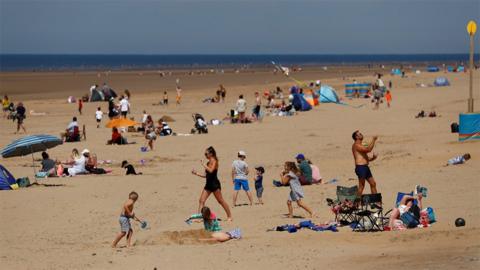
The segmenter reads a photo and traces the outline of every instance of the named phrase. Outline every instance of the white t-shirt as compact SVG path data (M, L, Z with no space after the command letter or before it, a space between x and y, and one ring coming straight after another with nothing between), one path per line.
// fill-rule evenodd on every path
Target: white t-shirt
M75 159L74 163L72 167L68 169L68 171L71 176L76 176L74 175L79 174L86 173L85 165L86 161L85 157L83 155L76 159Z
M97 109L96 114L96 118L97 120L101 120L103 116L103 112L102 111L98 111Z
M234 169L234 177L235 179L244 180L248 180L247 172L248 168L248 166L246 162L241 160L234 160L232 166Z
M379 87L384 87L385 86L383 80L381 79L377 79L377 83Z
M142 123L146 123L148 116L148 114L143 114Z
M120 102L121 111L123 112L127 112L129 109L129 104L128 100L124 98L124 100L123 98Z
M72 121L67 127L67 131L68 129L71 133L72 132L74 131L74 127L78 127L78 123L76 121Z
M240 112L245 112L246 110L246 100L244 99L240 99L237 101L236 108L237 106L237 111Z

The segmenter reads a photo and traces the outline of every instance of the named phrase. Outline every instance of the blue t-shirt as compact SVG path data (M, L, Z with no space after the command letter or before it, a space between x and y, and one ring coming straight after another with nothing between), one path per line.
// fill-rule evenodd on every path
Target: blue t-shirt
M263 176L261 175L257 175L255 181L255 188L259 188L263 187Z

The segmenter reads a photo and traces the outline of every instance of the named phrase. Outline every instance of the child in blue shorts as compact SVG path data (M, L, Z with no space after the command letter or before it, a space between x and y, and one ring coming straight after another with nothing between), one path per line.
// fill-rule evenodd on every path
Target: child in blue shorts
M243 189L247 195L251 205L253 204L253 200L252 196L250 192L248 181L248 175L249 171L248 169L248 165L245 161L246 155L244 151L238 151L238 159L233 161L232 168L232 181L234 185L233 206L237 206L236 202L240 189Z

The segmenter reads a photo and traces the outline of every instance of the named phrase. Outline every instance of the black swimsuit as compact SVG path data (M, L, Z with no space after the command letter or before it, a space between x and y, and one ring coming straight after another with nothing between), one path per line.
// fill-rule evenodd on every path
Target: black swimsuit
M215 169L213 172L209 173L207 169L206 172L206 184L204 188L206 190L211 192L215 192L217 190L221 189L221 185L219 180L217 176L217 173L218 169Z

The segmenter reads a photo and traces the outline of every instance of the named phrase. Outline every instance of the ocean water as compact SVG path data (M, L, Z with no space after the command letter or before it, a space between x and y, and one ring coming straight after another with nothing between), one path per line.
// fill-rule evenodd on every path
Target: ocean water
M412 54L404 55L398 54L383 55L379 54L373 55L291 55L284 54L280 55L179 55L80 55L70 54L66 55L56 54L52 55L32 54L0 54L0 71L51 71L74 70L120 70L153 69L200 68L221 68L249 66L264 67L271 66L271 61L285 65L331 65L351 64L410 63L455 63L468 62L468 54ZM480 56L476 54L475 58L477 62Z

